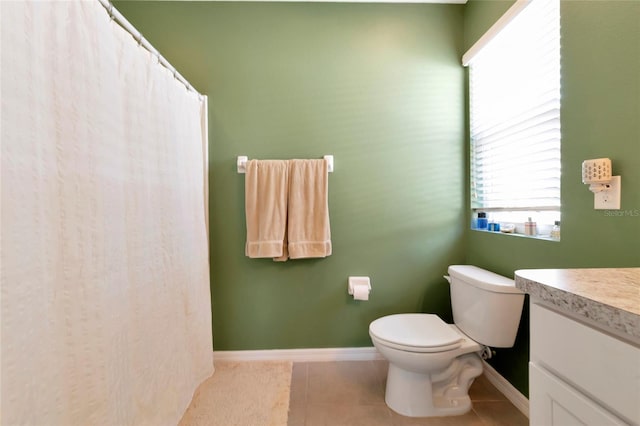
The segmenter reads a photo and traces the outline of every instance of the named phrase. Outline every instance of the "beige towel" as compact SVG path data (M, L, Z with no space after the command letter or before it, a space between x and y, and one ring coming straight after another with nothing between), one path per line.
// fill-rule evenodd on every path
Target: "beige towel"
M289 168L288 235L288 253L290 259L309 258L322 258L330 255L332 251L328 206L328 168L326 160L289 160Z
M247 234L247 239L245 249L246 256L253 258L280 258L286 255L284 243L285 239L287 222L288 184L288 162L283 160L249 160L246 165L245 186L245 206Z

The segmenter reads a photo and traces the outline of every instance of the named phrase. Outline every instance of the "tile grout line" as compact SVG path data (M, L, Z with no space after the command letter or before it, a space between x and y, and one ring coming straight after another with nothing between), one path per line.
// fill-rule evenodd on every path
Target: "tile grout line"
M471 411L473 412L483 425L490 426L491 426L491 423L488 424L484 419L475 409L472 404L472 408Z
M304 426L306 426L307 422L308 409L309 377L309 363L307 362L308 363L304 363L305 380L304 381L304 415L303 422Z

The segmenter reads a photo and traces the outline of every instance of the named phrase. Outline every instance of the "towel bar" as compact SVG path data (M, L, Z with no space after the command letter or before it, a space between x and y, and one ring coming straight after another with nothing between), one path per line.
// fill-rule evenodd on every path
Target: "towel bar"
M238 156L237 159L237 172L243 175L246 171L246 164L248 160L248 156ZM324 155L325 156L323 158L327 161L328 165L328 172L333 172L334 166L334 159L333 155Z

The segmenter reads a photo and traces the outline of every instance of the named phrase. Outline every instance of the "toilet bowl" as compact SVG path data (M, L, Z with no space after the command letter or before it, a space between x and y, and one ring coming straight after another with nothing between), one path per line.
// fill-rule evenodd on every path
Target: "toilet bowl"
M375 320L369 325L369 333L373 343L382 356L389 361L385 399L388 406L400 414L412 417L450 416L464 414L472 408L468 390L474 379L482 373L481 355L487 346L510 347L514 344L525 295L516 288L512 280L479 268L467 265L449 266L454 324L447 324L436 315L413 313L389 315Z

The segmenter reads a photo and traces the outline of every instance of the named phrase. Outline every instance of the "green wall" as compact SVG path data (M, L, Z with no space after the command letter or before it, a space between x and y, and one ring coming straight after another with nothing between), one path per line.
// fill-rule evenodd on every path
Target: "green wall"
M209 96L211 277L215 350L372 346L368 334L368 322L385 314L413 311L430 311L451 318L448 288L442 277L449 264L464 262L465 223L464 71L460 65L463 41L463 5L405 4L158 2L115 2L116 6L198 90ZM235 172L236 155L247 155L251 158L320 158L325 154L335 155L335 172L329 175L329 197L333 250L329 258L276 263L268 259L249 259L244 256L244 176ZM356 302L347 295L348 275L370 275L373 289L368 302Z
M640 266L640 24L640 1L561 1L562 163L562 233L560 242L544 241L468 230L466 252L468 262L510 276L519 268L614 267ZM584 159L610 157L613 163L614 174L622 175L622 210L614 212L593 209L593 195L581 181L581 164ZM528 394L527 364L529 354L528 309L526 311L514 349L500 351L491 363L523 393ZM472 1L465 7L464 40L466 50L509 8L513 1Z
M562 241L555 242L468 231L469 216L464 72L459 58L514 2L472 0L466 5L386 4L163 2L116 2L116 6L209 100L211 215L211 264L214 346L217 350L370 346L366 328L372 319L388 313L414 311L435 312L450 320L449 292L441 277L450 263L472 263L508 276L520 268L638 266L640 258L640 50L640 1L567 1L562 3ZM334 254L327 259L290 261L284 264L244 257L243 177L235 172L236 155L247 155L251 158L318 158L325 154L335 154L336 170L330 177L330 206ZM592 209L593 196L580 181L580 166L584 158L611 157L615 174L622 174L622 216ZM528 312L526 308L515 348L499 351L491 363L522 392L527 395ZM355 302L346 295L347 275L370 275L374 289L369 302Z

